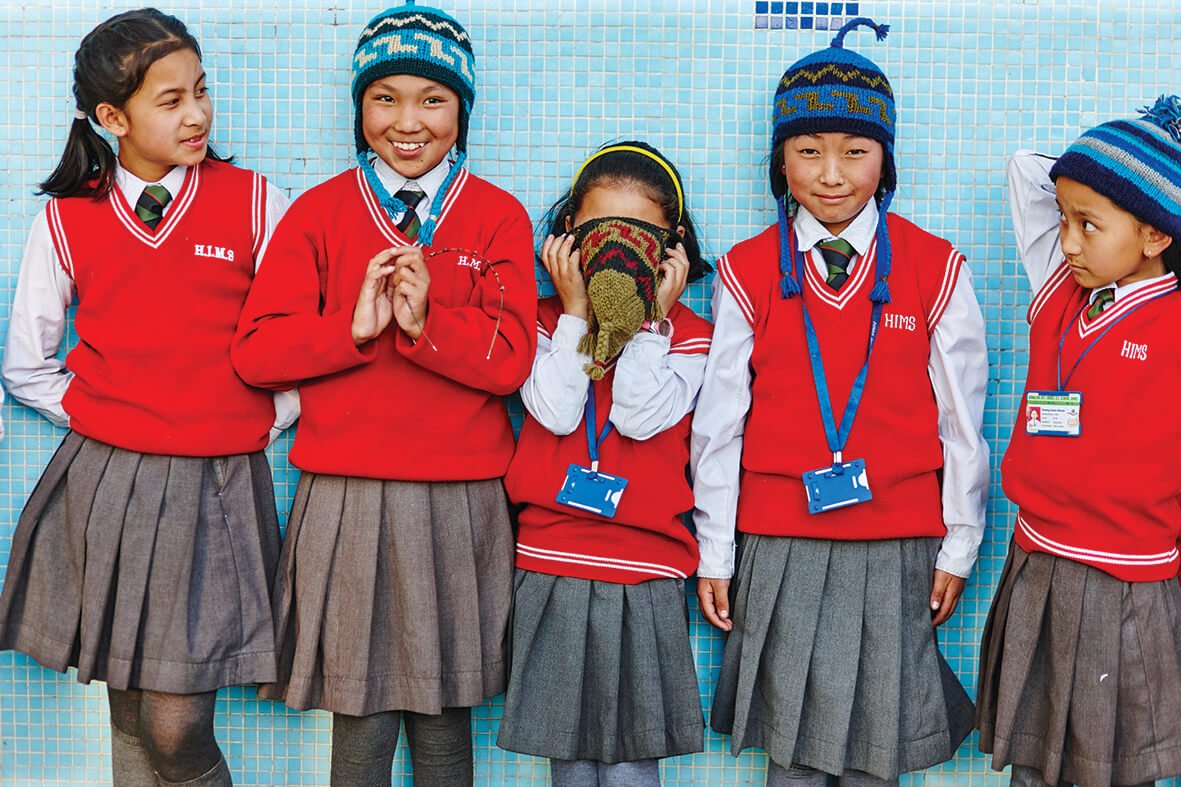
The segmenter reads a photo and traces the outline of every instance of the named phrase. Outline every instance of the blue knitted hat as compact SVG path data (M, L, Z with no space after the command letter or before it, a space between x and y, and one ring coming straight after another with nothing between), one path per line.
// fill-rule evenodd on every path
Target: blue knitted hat
M361 97L370 83L385 76L407 74L434 80L455 91L460 98L459 129L456 144L459 154L432 205L430 215L418 232L417 241L423 245L430 245L442 204L455 175L466 160L466 145L470 114L475 98L475 60L469 35L459 22L441 10L414 4L414 0L407 0L406 5L384 11L373 18L360 34L352 61L351 93L355 109L354 127L358 161L379 202L392 218L406 210L405 203L388 193L374 171L362 126Z
M1175 96L1160 96L1152 107L1141 108L1139 118L1106 122L1086 132L1066 150L1050 171L1051 178L1068 177L1091 188L1134 216L1181 242L1181 99Z
M790 66L779 81L772 109L772 157L788 137L832 132L852 134L877 140L884 148L884 170L879 189L882 197L877 235L877 260L875 268L875 284L870 296L874 302L890 302L887 284L891 259L890 246L886 228L886 214L897 184L894 150L896 113L892 89L883 71L867 58L844 48L844 38L853 29L863 26L873 29L878 40L885 40L890 26L859 16L845 24L826 48L807 55ZM770 173L772 191L778 202L781 242L782 297L789 298L799 293L802 251L789 249L788 216L788 192L786 180L773 164Z

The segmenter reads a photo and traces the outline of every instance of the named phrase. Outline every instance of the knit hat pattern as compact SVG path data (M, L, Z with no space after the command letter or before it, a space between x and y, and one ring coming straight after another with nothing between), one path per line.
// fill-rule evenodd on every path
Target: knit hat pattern
M860 26L873 29L879 42L886 38L890 26L860 16L843 25L828 47L805 56L790 66L780 79L772 106L772 156L787 138L807 134L836 133L852 134L876 140L883 145L883 172L880 184L879 222L875 233L878 248L870 300L875 303L889 303L888 278L893 260L885 220L897 186L894 152L896 113L893 91L883 71L869 59L844 48L846 34ZM771 174L772 190L777 199L780 247L781 297L786 299L801 294L803 251L790 242L792 205L784 182L777 186L778 174L773 170Z
M588 297L588 331L579 342L578 350L593 359L583 369L592 380L602 379L608 362L616 356L641 328L645 320L658 321L664 317L656 296L669 230L638 220L619 217L609 217L586 222L573 230L578 246Z
M777 149L788 137L831 132L847 133L874 139L882 143L885 149L886 169L882 184L885 190L892 191L897 185L893 154L895 138L896 114L893 91L887 78L880 68L867 58L843 47L845 35L857 27L866 26L874 30L878 40L885 40L889 25L878 25L868 18L860 17L847 22L832 40L829 47L809 54L790 66L779 81L772 108L772 150Z
M378 201L391 220L408 210L408 206L385 188L370 161L369 146L364 137L361 100L365 89L374 81L389 75L408 74L433 80L454 90L461 99L456 146L458 153L431 206L429 215L418 231L415 243L426 246L431 244L448 191L466 160L466 145L470 114L475 98L475 62L470 37L462 25L441 10L414 4L413 0L408 0L405 6L388 9L371 19L359 36L352 62L352 80L351 91L355 109L354 127L358 164Z
M1141 117L1107 122L1087 131L1065 151L1051 169L1050 178L1068 177L1091 188L1134 216L1181 242L1181 99L1174 95L1159 97L1154 105L1139 110Z
M407 74L434 80L454 90L461 98L460 131L457 147L466 151L466 134L469 118L475 98L475 60L470 37L465 29L452 17L438 9L408 3L400 7L388 9L374 17L360 33L352 62L351 93L356 110L355 133L358 152L368 149L361 127L361 97L366 87L377 79L396 74Z

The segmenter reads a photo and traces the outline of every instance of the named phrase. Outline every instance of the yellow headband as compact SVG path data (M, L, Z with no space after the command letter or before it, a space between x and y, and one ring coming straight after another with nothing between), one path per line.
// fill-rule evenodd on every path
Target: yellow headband
M597 152L587 159L578 169L573 179L572 186L577 183L582 173L591 162L604 155L615 152L631 152L640 154L656 162L666 171L674 185L678 199L678 211L677 223L679 224L684 214L684 198L680 182L670 165L658 156L649 151L639 147L624 145L618 145L605 148Z

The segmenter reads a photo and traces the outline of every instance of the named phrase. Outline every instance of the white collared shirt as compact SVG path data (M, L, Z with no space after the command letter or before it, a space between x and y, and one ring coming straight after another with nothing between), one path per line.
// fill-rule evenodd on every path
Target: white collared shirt
M22 260L8 326L8 332L1 373L8 392L17 400L36 410L55 425L69 427L69 418L62 406L62 399L73 376L58 355L65 331L67 311L74 298L74 282L59 263L50 232L45 210L41 209L34 217ZM289 206L288 198L268 180L264 237L256 265L261 261L275 227ZM282 392L275 395L276 420L271 432L272 440L299 417L298 393ZM134 207L148 181L142 180L118 164L115 171L115 184L129 204ZM185 180L187 166L176 166L159 181L175 198ZM167 215L174 201L169 201L162 214Z
M983 435L983 417L988 377L988 364L983 317L974 293L970 270L964 265L944 313L931 336L928 370L938 409L938 431L943 450L942 514L947 529L935 567L959 577L969 577L983 537L990 476L988 447ZM696 508L694 518L701 555L699 577L725 579L733 576L736 517L744 429L751 402L751 357L754 345L754 331L720 277L714 277L712 303L715 326L705 377L692 423L691 454ZM841 234L858 252L850 262L850 273L871 243L878 221L877 205L872 200ZM793 222L800 247L809 249L809 257L822 275L825 271L822 257L813 246L833 236L802 206Z
M425 223L429 217L431 207L451 168L450 156L445 156L436 166L418 178L409 179L399 174L379 156L373 159L374 169L379 179L390 195L394 195L411 183L415 183L425 196L414 208L421 222ZM403 213L398 213L393 218L395 224L401 220Z

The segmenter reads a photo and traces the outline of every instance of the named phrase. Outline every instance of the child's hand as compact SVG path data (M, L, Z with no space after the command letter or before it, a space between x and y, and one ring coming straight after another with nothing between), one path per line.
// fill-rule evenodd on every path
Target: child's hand
M553 283L563 306L564 313L586 320L588 316L588 305L589 301L579 261L579 252L574 247L574 235L568 233L557 238L551 234L544 241L541 253L541 260Z
M667 259L659 265L663 275L657 291L657 299L663 315L667 316L675 303L679 300L685 289L690 265L683 243L666 249Z
M697 593L700 611L707 622L720 629L727 632L732 631L733 623L730 616L728 592L731 580L725 579L712 579L699 577L697 581Z
M406 246L394 250L392 261L394 270L388 281L387 290L392 297L393 314L400 328L413 340L417 341L423 333L428 309L429 273L421 248L416 246Z
M397 250L392 248L380 252L369 261L354 312L351 331L353 340L358 347L376 337L388 326L393 317L393 306L391 294L388 290L387 281L396 266L391 262Z
M938 569L934 573L933 586L930 602L933 626L940 626L950 618L958 605L965 583L965 579Z

